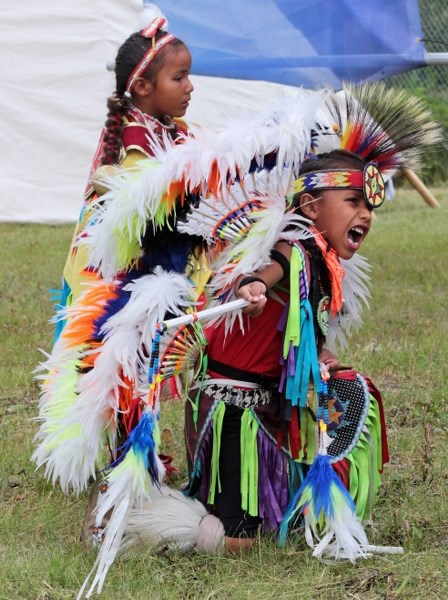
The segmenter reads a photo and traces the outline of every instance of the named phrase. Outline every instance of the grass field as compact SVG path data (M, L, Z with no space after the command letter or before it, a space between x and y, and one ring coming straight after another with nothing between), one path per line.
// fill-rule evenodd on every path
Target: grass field
M430 209L413 191L400 190L397 199L380 210L362 253L372 262L372 301L362 330L354 336L343 359L370 376L383 394L388 425L391 461L386 467L373 527L367 530L372 544L405 546L403 556L383 556L351 563L324 564L312 558L302 539L290 540L286 548L278 549L273 538L262 538L247 555L217 558L144 553L128 561L117 561L110 570L102 596L110 600L214 599L218 600L257 599L436 599L448 597L448 469L446 459L448 417L446 413L448 337L448 196L445 190L434 190L442 208ZM94 561L95 553L83 550L77 540L86 497L65 496L44 479L30 462L36 425L38 388L30 373L41 358L37 348L51 349L52 328L47 322L52 313L48 289L57 288L73 226L0 225L1 272L0 313L1 341L0 370L0 600L58 600L74 598ZM185 477L182 452L182 406L168 401L163 407L162 424L167 430L165 451L174 452L176 463L181 466L180 478Z

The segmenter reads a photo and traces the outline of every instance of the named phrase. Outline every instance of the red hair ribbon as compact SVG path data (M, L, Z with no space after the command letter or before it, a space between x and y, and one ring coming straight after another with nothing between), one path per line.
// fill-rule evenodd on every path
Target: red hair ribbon
M162 28L167 22L164 17L157 17L152 20L149 26L144 29L140 32L143 37L147 38L151 38L155 36L158 30Z

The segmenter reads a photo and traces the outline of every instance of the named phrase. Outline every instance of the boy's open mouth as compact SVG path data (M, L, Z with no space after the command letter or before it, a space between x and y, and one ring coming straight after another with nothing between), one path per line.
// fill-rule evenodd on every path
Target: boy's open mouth
M351 228L348 232L348 240L351 245L357 249L365 236L365 232L364 228L358 226Z

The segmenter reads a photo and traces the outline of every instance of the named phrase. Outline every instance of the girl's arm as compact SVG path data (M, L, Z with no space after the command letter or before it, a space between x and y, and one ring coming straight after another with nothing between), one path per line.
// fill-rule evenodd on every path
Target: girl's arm
M277 283L288 277L288 273L285 273L285 267L289 262L291 254L291 246L286 242L278 242L274 248L274 256L270 264L250 275L243 275L238 278L235 284L234 290L235 294L238 298L242 298L250 302L250 305L243 309L243 313L253 316L258 316L262 312L267 300L266 295L269 289ZM278 254L283 256L284 260Z

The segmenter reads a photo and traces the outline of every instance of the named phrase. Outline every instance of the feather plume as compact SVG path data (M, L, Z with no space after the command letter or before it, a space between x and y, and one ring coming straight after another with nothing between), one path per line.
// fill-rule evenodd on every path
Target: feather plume
M148 500L152 491L158 486L163 477L165 470L163 465L157 455L158 433L158 427L154 416L150 411L146 411L142 416L138 424L129 437L123 450L124 454L110 469L104 484L100 489L100 493L95 511L95 517L96 526L100 527L106 515L110 514L107 524L103 532L103 537L97 560L92 571L85 580L78 597L81 597L95 568L95 576L86 596L88 598L96 591L100 594L108 571L120 549L123 535L127 527L128 517L131 507L138 507Z
M154 19L158 17L165 17L160 8L155 4L149 3L145 3L142 11L139 16L138 25L138 29L142 30L149 26ZM167 31L168 25L168 21L162 28L163 31Z
M90 572L86 578L77 596L77 600L81 600L84 596L84 592L90 581L93 574L94 578L85 596L86 598L90 598L95 592L100 594L109 569L116 557L119 550L124 531L125 530L130 506L130 493L128 492L126 496L117 504L116 504L104 531L104 536L101 547L96 560Z
M406 91L387 87L384 82L380 81L357 86L345 84L342 91L332 94L324 105L319 108L313 146L313 150L316 154L341 148L359 155L367 162L374 161L384 177L390 176L400 167L418 168L421 157L426 149L442 139L441 129L434 120L422 100Z
M179 316L194 305L191 300L194 296L194 288L184 276L174 272L166 272L160 267L156 267L153 274L147 275L133 280L125 286L124 290L130 294L130 298L126 305L116 314L110 317L102 329L107 341L119 328L135 328L140 332L141 342L147 347L151 347L151 341L158 323L163 321L167 312Z
M330 456L319 454L314 461L301 486L285 514L280 530L279 540L281 544L285 543L287 527L303 514L305 525L305 537L309 546L313 548L313 556L322 557L327 551L336 558L347 558L352 562L361 557L367 557L368 541L362 524L356 515L355 506L351 497L330 465Z
M52 368L53 360L50 356L47 361L41 365L42 369L49 369L49 373L35 377L42 380L38 420L41 424L34 441L39 443L33 453L32 458L38 468L45 465L45 476L51 479L54 485L59 480L62 489L66 494L71 485L77 494L87 487L89 478L95 475L94 465L87 463L82 458L87 448L91 449L90 445L92 441L83 437L79 423L72 420L73 410L77 400L77 381L82 360L78 348L67 350L59 358L59 370Z

